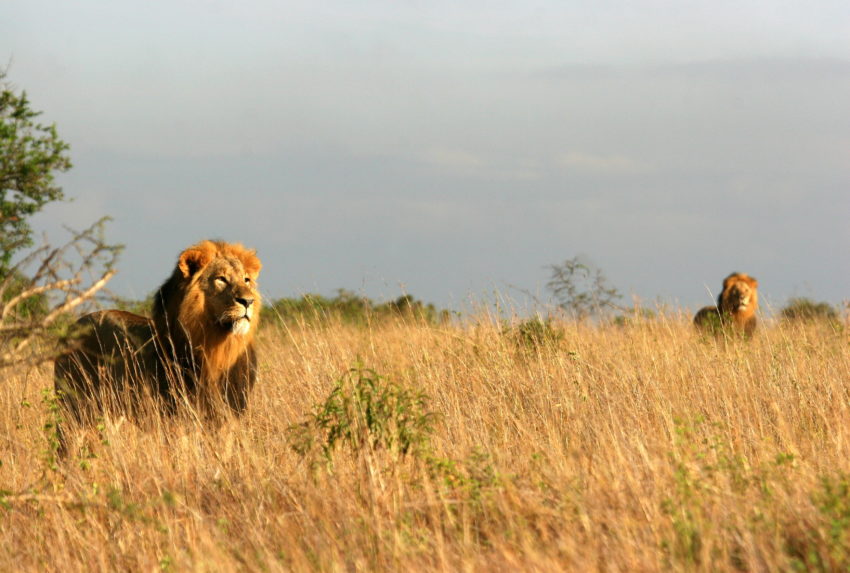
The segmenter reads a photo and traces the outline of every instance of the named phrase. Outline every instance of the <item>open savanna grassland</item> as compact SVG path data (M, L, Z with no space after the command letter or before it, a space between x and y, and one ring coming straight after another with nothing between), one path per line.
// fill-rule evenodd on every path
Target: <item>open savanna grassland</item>
M392 570L397 571L752 571L850 570L850 338L840 325L766 324L752 340L701 338L685 316L669 316L617 326L556 322L533 330L508 325L483 313L462 323L434 326L403 317L360 328L336 323L268 327L261 332L261 376L246 417L208 433L189 417L145 421L145 429L116 415L87 430L69 428L72 454L59 460L54 453L52 382L51 365L24 372L4 372L0 396L0 570L7 571L290 571ZM362 381L373 382L372 402L362 390ZM337 401L327 399L340 379Z

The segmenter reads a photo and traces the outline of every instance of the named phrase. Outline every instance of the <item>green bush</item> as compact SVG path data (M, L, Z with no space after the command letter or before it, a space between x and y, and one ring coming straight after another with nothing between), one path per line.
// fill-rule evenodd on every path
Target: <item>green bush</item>
M337 381L327 399L316 407L315 411L303 422L289 427L288 436L291 447L302 456L319 451L329 462L336 448L345 447L356 453L385 449L400 457L409 454L417 455L427 451L435 417L427 408L428 399L425 394L406 388L378 374L373 370L358 366L351 369Z
M658 313L650 309L640 307L632 309L628 309L622 314L617 315L613 318L612 323L617 326L624 327L655 319L658 318Z
M527 348L529 349L557 345L564 339L564 331L560 328L556 326L550 318L543 319L538 316L522 321L514 326L510 327L503 331L521 348Z
M819 485L811 494L811 501L817 512L817 517L786 522L783 533L785 554L789 557L793 569L797 571L850 571L850 478L845 472L830 475L821 475Z
M797 297L789 300L788 304L781 310L781 314L782 318L792 321L799 321L797 320L810 321L821 320L834 321L838 320L838 312L833 306L825 302L816 302L808 298L802 297Z

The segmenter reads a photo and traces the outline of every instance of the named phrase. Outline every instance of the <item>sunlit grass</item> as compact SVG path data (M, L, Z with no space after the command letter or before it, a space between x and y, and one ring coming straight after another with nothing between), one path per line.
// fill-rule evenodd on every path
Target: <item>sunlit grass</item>
M553 336L528 336L484 315L463 325L430 326L404 318L362 328L335 324L264 331L261 335L261 376L246 417L208 434L187 420L158 420L145 430L116 416L86 430L71 429L76 445L68 459L56 463L51 438L50 366L25 373L5 372L0 394L0 545L0 570L444 570L703 571L842 570L850 565L850 339L838 326L767 324L752 341L700 338L685 317L660 317L622 326L549 322ZM370 369L392 388L376 427L351 417L331 417L322 432L336 424L385 433L428 413L427 438L403 453L388 440L342 440L336 447L294 450L291 425L316 429L315 439L329 439L310 423L336 386L354 366ZM421 403L398 397L423 395Z

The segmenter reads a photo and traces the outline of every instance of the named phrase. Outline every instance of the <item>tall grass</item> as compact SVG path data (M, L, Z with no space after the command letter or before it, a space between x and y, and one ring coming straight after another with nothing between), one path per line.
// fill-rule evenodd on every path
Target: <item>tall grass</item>
M90 428L70 428L76 446L66 459L56 459L51 366L23 373L3 372L0 405L0 570L135 571L441 570L708 571L846 570L850 565L850 341L846 332L813 324L768 324L751 340L700 338L686 317L668 316L616 326L548 322L558 335L526 337L483 314L467 324L433 326L405 317L366 327L331 324L269 329L261 334L261 376L245 418L208 433L189 419L157 420L144 428L113 415ZM417 446L403 451L376 431L417 429ZM309 432L322 447L306 448L294 437ZM356 385L366 372L373 388L367 400ZM343 426L361 433L332 433Z

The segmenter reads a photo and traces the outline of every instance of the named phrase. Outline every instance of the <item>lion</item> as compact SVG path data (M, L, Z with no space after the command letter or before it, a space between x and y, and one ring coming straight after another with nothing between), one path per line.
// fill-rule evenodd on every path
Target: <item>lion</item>
M699 310L694 317L694 324L698 329L718 332L727 325L748 336L753 334L757 325L756 311L758 307L758 281L746 274L735 272L724 278L723 287L716 306L708 306Z
M216 417L229 411L238 415L246 409L249 394L257 379L257 355L254 338L259 323L261 299L256 282L262 265L255 252L237 244L205 240L186 249L180 254L174 271L155 294L151 318L120 310L103 310L83 316L76 323L67 352L54 361L54 383L58 399L75 421L84 422L108 410L136 414L147 404L164 413L174 413L179 403L187 403L206 415Z

